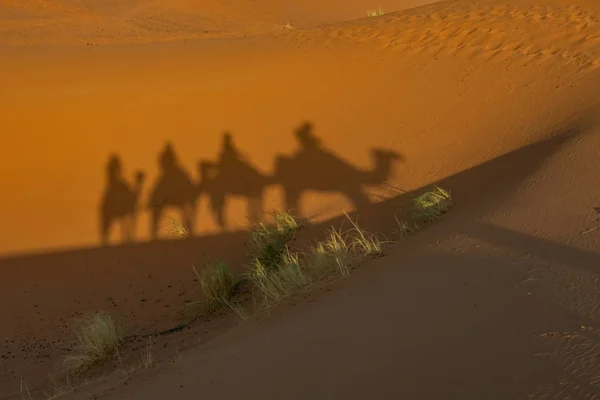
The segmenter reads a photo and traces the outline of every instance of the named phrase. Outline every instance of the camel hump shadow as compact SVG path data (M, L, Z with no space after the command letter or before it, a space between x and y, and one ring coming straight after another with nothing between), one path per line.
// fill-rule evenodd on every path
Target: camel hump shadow
M107 184L100 205L100 233L102 244L107 244L111 229L114 224L117 220L121 220L121 233L123 241L130 241L134 240L135 234L135 227L139 201L143 185L145 181L145 173L140 170L136 170L133 184L130 184L123 175L123 170L121 158L118 155L114 154L109 157L106 169Z

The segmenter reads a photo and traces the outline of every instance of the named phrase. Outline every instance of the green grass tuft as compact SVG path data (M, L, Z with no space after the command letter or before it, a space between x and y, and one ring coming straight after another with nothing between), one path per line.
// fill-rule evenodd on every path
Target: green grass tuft
M453 203L451 196L449 192L437 186L435 186L433 190L423 194L414 199L414 217L419 220L426 222L434 220L440 217L444 213L449 210Z
M246 276L249 281L262 297L263 303L263 307L267 308L279 302L311 282L311 278L301 268L299 254L291 253L286 246L280 260L279 264L267 266L258 258L253 258Z
M379 239L376 235L368 233L358 226L358 222L353 220L346 214L347 219L351 222L352 228L347 233L350 248L359 258L376 255L381 255L383 251L382 247L384 242Z
M200 275L194 266L193 268L195 273L199 280L203 295L203 302L206 311L211 312L216 310L221 307L231 305L231 300L235 293L235 280L233 275L225 263L220 262L213 265L207 265Z
M307 257L306 264L307 268L314 276L318 277L338 272L343 276L348 276L349 272L348 265L353 257L352 256L350 247L342 231L331 227L326 233L325 238L317 243L311 250Z
M257 259L266 269L275 268L281 263L286 245L293 237L294 233L300 229L300 225L296 219L288 213L277 213L273 215L275 220L273 224L269 224L259 223L250 233L250 242L258 252Z

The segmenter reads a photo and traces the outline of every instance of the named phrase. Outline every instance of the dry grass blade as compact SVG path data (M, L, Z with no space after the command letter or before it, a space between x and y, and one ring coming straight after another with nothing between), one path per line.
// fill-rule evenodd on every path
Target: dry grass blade
M145 348L143 349L142 350L141 356L142 360L142 366L145 368L149 368L153 366L154 364L154 360L152 350L152 339L150 336L147 340Z
M28 387L24 382L24 380L25 379L21 378L20 383L20 393L22 400L31 400L32 398L31 394Z
M119 331L112 317L103 313L96 313L81 320L75 328L76 343L72 353L63 359L63 364L66 370L73 373L79 373L95 365L105 361L115 354L119 346L121 339Z
M398 230L394 230L394 233L400 233L401 238L402 237L417 230L418 230L418 226L414 223L412 227L408 222L399 220L396 214L394 214L395 219L398 226Z
M189 237L190 234L188 229L184 227L182 223L179 221L171 217L169 217L169 232L172 236L177 237L186 238L184 237Z
M241 320L247 320L248 318L241 304L238 302L232 299L230 300L224 300L225 305L226 305L231 309L239 316Z

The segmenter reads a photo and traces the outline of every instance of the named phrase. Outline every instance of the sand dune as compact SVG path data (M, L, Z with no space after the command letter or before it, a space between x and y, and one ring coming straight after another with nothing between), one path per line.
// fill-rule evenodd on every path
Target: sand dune
M238 0L224 3L216 0L130 0L123 1L103 0L41 0L24 2L9 0L1 0L0 5L0 44L24 45L49 44L70 45L170 41L223 36L242 36L263 32L312 27L317 25L364 17L367 11L382 6L388 13L432 2L436 0L386 0L375 5L368 0L354 0L342 3L332 0L316 3L308 2L289 4L274 0L249 1Z
M598 346L598 217L593 209L600 206L597 154L600 149L600 5L583 0L414 2L389 0L380 4L387 14L374 18L362 17L379 4L364 1L285 4L272 0L252 2L62 0L21 2L0 0L0 127L0 176L5 194L0 198L0 291L5 308L1 308L0 399L19 397L22 377L32 391L48 389L47 379L70 344L69 319L90 311L107 309L134 334L165 331L181 322L181 306L198 295L190 265L202 265L209 259L222 259L241 273L248 251L245 235L252 215L293 206L313 223L298 240L309 241L331 225L339 224L344 211L356 211L366 229L393 237L397 217L408 215L412 196L435 183L452 190L456 205L442 220L412 237L388 247L387 256L367 263L332 293L312 297L293 308L284 303L269 320L241 323L227 313L182 333L156 338L157 355L164 362L177 353L180 361L140 377L112 378L71 394L75 398L104 393L102 398L147 399L203 394L209 397L364 398L448 398L455 399L598 398L600 366L593 356ZM188 240L171 240L167 218L180 218L183 203L196 235ZM116 217L131 212L136 201L140 206L131 243L124 243ZM211 179L210 166L233 155L234 163ZM314 146L321 162L305 163L297 154ZM112 220L106 243L103 247L102 222ZM151 224L160 211L154 242ZM141 341L123 359L137 356ZM100 372L122 368L115 362Z

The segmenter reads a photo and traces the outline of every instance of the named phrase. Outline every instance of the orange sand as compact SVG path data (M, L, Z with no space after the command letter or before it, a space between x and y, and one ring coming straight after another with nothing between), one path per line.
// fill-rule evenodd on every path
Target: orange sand
M21 378L37 391L69 345L68 319L78 314L107 308L134 333L166 329L179 322L177 310L196 290L190 265L223 258L240 271L248 251L243 232L262 192L262 210L288 208L284 192L302 194L296 205L315 225L315 234L358 206L360 221L372 231L393 235L394 215L404 218L414 192L436 183L452 191L456 206L443 220L415 236L390 246L386 257L370 262L348 280L343 288L260 323L250 322L230 331L237 321L226 315L180 340L190 349L174 364L116 389L108 399L194 398L200 393L210 398L268 397L303 398L446 398L450 399L599 398L598 309L599 222L593 207L600 206L599 122L600 6L589 0L492 0L444 2L413 8L425 2L398 0L379 3L387 15L375 18L362 17L379 4L358 0L342 4L332 1L288 5L271 0L253 2L105 0L90 2L59 0L27 2L0 0L0 127L0 178L5 189L0 199L0 301L0 337L6 338L0 353L0 399L18 397ZM167 217L180 218L176 208L165 209L157 241L151 241L151 193L160 174L159 156L169 142L186 177L166 181L171 198L196 200L195 238L169 241ZM112 214L125 207L137 170L144 171L134 243L122 245L118 224L111 229L109 247L101 247L100 203L107 184L107 164L112 153L119 156L126 185L113 192ZM246 162L216 183L200 185L199 162L217 162L226 131ZM320 139L328 156L284 167L278 160L291 158L302 145L295 132L304 122L311 122L310 137ZM222 212L227 225L221 228L209 201L220 192L228 198ZM202 342L218 336L214 342L192 347L196 333ZM91 384L87 392L111 392Z

